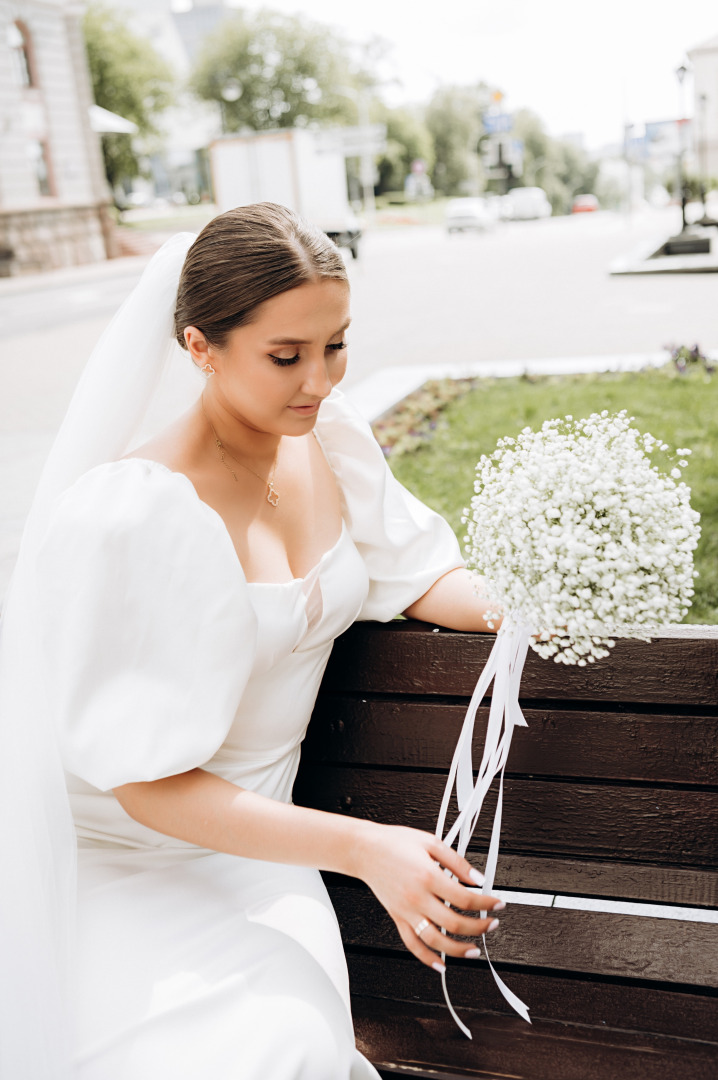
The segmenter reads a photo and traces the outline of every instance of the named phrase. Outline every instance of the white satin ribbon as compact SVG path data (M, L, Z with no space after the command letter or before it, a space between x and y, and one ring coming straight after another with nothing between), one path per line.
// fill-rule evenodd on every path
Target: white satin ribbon
M493 888L498 855L502 813L504 772L514 727L527 725L519 704L519 690L521 677L532 631L507 617L503 622L486 664L479 678L471 698L454 754L437 822L436 836L450 846L456 843L458 853L464 856L475 829L484 799L495 776L500 773L499 790L481 895L490 895ZM472 745L476 713L493 679L494 684L482 760L475 778L473 770ZM530 1024L528 1008L505 984L491 964L483 935L486 957L499 990L511 1006ZM443 835L451 794L455 787L459 813L449 831ZM450 1000L444 972L442 981L444 996L452 1017L465 1035L472 1039L470 1031L457 1015Z

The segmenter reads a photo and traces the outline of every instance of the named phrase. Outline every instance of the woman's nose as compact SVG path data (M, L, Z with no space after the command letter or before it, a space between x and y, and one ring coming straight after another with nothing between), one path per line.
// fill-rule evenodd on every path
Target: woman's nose
M312 361L306 370L305 378L302 387L303 392L310 396L314 396L322 399L327 397L331 392L333 385L330 379L328 365L323 352L321 358L318 357Z

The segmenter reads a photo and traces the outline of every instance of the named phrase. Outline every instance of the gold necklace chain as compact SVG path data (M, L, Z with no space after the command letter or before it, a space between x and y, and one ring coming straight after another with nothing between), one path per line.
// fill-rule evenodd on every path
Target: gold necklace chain
M274 484L278 460L279 446L269 475L266 480L243 462L234 457L221 441L205 410L202 398L200 398L201 407L207 421L213 433L215 442L220 453L221 462L232 475L234 480L238 483L238 477L226 460L226 454L235 462L262 482L267 488L266 498L270 505L276 508L280 499L280 495Z

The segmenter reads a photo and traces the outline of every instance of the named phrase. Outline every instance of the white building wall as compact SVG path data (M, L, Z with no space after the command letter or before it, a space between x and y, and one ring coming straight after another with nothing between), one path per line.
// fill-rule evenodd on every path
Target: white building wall
M81 22L73 5L65 15L65 29L67 38L70 72L74 82L78 121L78 133L83 146L86 166L85 182L90 194L90 201L108 203L112 200L105 172L100 139L96 132L92 130L89 118L89 108L94 102Z
M695 166L698 172L718 181L718 36L688 52L693 71L694 99L694 136Z
M0 140L0 205L6 208L48 203L39 191L32 164L27 155L28 139L44 138L47 144L53 197L64 204L87 205L108 199L98 138L91 130L87 110L91 101L86 60L80 27L81 9L62 0L0 0L0 115L5 117ZM14 74L7 32L15 20L22 20L31 36L37 87L20 87Z
M37 188L33 166L27 154L26 117L21 90L14 74L11 51L8 40L9 29L19 15L17 6L6 0L0 0L0 206L20 205L27 202L29 193L33 198Z
M0 0L0 275L29 273L102 260L114 251L113 227L105 206L110 200L102 162L99 138L90 128L91 90L81 27L82 7L71 0ZM21 76L20 54L9 39L19 21L25 28L31 58L32 84L26 86ZM30 154L43 146L48 175L47 185L39 183L37 163Z

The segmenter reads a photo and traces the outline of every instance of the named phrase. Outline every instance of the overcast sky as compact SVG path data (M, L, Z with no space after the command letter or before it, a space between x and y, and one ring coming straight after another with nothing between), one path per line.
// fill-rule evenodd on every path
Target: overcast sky
M384 93L391 102L426 100L441 82L469 83L483 79L504 89L507 109L530 106L543 118L552 135L584 133L589 148L621 140L624 121L635 123L674 118L679 114L679 91L675 72L689 48L718 35L718 0L507 0L438 0L433 9L427 0L316 0L235 0L238 6L253 8L264 6L305 15L340 28L354 40L365 40L377 33L393 43L391 73L402 82ZM692 115L691 84L687 82L686 113Z

